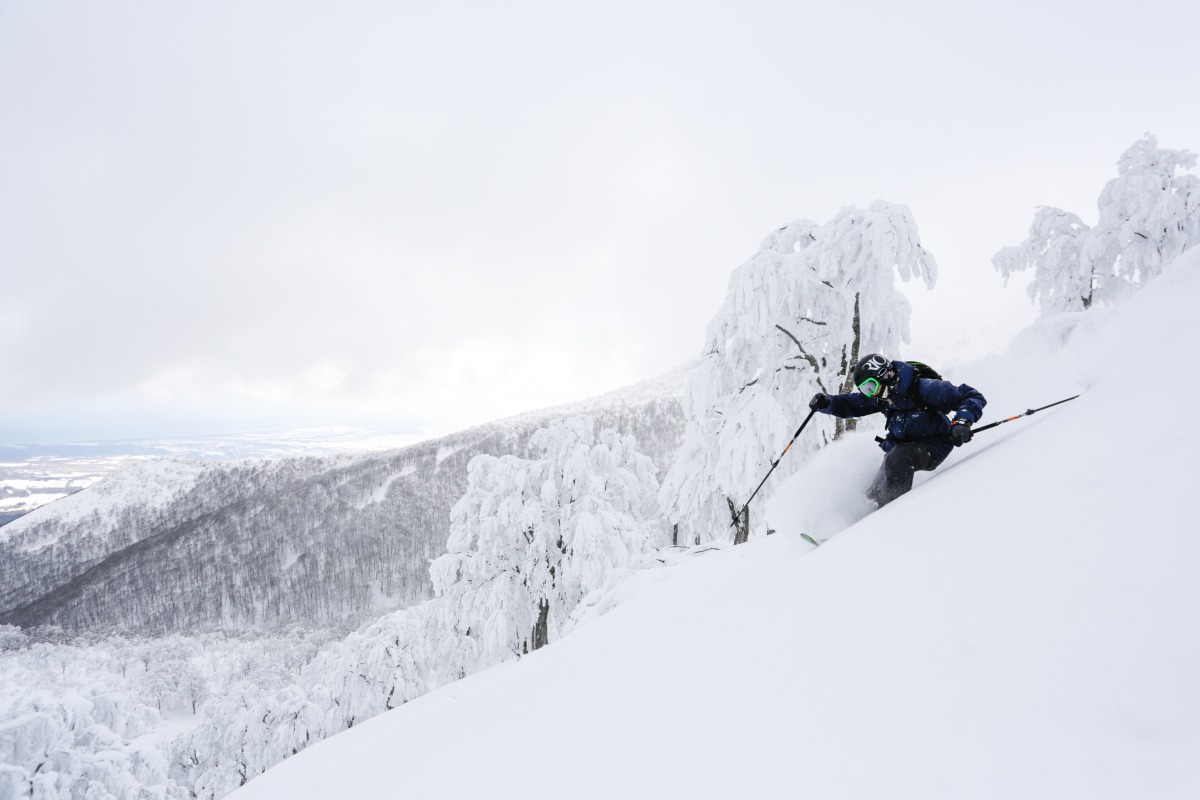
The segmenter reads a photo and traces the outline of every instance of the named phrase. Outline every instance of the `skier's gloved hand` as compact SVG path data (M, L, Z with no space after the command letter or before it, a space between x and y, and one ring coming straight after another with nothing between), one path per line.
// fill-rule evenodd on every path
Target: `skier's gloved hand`
M965 419L956 419L951 423L950 436L951 440L954 446L958 447L967 442L971 441L973 435L970 427L971 423Z
M810 401L809 406L811 410L818 411L827 408L831 405L831 401L828 395L824 393L817 393Z

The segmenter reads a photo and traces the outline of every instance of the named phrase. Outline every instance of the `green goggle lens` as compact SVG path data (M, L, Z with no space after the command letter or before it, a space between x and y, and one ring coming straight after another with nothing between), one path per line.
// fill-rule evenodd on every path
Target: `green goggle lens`
M857 386L858 390L865 396L869 398L873 398L880 393L882 389L882 385L878 379L874 378L869 378Z

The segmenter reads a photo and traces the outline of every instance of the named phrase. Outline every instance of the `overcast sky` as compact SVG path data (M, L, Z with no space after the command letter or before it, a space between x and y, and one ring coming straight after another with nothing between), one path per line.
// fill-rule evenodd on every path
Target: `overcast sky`
M697 356L730 274L775 227L802 216L824 222L843 206L883 199L908 205L942 272L933 292L911 283L914 341L906 354L946 359L999 343L1033 315L1018 287L1005 292L989 261L997 248L1023 240L1036 205L1059 205L1094 223L1096 198L1121 152L1147 131L1166 147L1200 149L1195 2L816 3L598 2L73 2L0 0L0 442L222 432L296 425L361 424L401 431L444 430L583 397L659 375Z

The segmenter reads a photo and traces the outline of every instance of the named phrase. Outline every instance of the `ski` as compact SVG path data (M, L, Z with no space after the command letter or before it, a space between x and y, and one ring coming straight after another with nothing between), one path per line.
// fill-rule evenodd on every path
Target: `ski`
M800 533L802 538L816 547L821 545L825 540L818 540L806 533Z

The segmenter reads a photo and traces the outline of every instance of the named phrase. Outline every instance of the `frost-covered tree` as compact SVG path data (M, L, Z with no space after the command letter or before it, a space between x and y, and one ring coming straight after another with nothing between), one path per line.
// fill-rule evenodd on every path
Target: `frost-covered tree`
M897 273L904 282L919 276L930 289L936 281L936 262L922 244L908 207L877 201L868 210L848 207L823 226L805 219L787 225L766 238L759 252L732 273L726 301L709 325L704 355L691 377L683 400L687 426L683 445L659 492L660 504L689 541L711 540L734 529L734 542L745 542L752 528L748 513L737 514L807 413L807 402L817 391L836 392L849 388L849 371L862 353L874 350L893 352L909 338L910 303L894 286ZM810 452L843 432L843 420L822 419L813 423L812 433L796 444L774 475L772 483L793 472Z
M1027 292L1046 314L1085 310L1097 303L1114 303L1153 277L1189 247L1200 242L1200 177L1175 173L1195 167L1197 157L1188 151L1159 148L1155 137L1148 134L1126 150L1117 163L1119 175L1108 182L1098 198L1099 217L1095 227L1090 228L1076 215L1056 208L1042 207L1036 212L1027 239L1017 246L1004 247L993 257L993 264L1007 282L1013 273L1033 267L1034 277Z
M448 552L431 563L430 572L438 598L444 601L451 629L478 641L478 657L488 664L536 649L558 638L572 611L587 593L603 585L610 571L621 567L633 557L653 550L663 539L663 521L657 516L655 468L648 458L637 452L635 440L607 429L596 435L591 417L575 416L536 431L530 443L538 458L478 456L470 462L467 493L452 509Z
M169 781L164 717L149 702L140 675L141 659L121 642L105 641L82 647L41 641L22 635L23 642L14 641L9 630L9 648L0 653L0 798L156 798L180 800L189 796L185 788ZM137 673L137 680L124 677L126 670Z
M1112 273L1131 284L1140 284L1160 274L1163 268L1200 239L1200 177L1175 172L1195 167L1197 156L1187 151L1158 148L1155 136L1147 135L1128 149L1118 162L1118 176L1107 183L1098 200L1099 220L1090 237L1090 257L1098 270L1106 275Z
M1086 255L1085 235L1089 229L1077 215L1052 207L1038 207L1028 237L1020 245L1004 248L994 256L993 263L1003 276L1006 285L1013 272L1032 267L1035 275L1028 289L1031 299L1042 304L1046 310L1054 313L1086 309L1092 305L1096 282L1093 263Z

